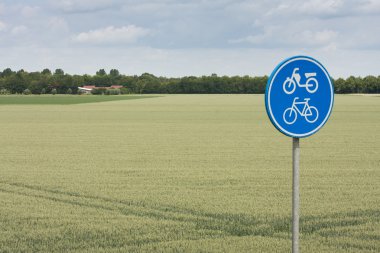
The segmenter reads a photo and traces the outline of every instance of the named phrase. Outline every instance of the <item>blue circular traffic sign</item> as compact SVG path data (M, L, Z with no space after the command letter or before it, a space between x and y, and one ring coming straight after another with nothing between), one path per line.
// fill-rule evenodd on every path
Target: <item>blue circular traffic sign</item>
M285 60L278 65L272 73L266 86L265 101L267 113L272 123L279 131L288 136L299 138L309 136L317 132L326 122L331 114L334 98L334 90L332 81L326 69L316 60L307 56L296 56Z

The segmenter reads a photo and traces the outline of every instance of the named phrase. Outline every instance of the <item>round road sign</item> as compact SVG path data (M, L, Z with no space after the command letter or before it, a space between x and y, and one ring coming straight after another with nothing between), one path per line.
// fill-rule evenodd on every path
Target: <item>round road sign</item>
M272 73L269 79L266 87L265 100L267 113L272 123L279 131L288 136L293 137L300 138L309 136L315 133L325 124L329 117L332 110L334 98L334 90L332 81L326 69L316 60L307 56L296 56L285 60L278 65Z

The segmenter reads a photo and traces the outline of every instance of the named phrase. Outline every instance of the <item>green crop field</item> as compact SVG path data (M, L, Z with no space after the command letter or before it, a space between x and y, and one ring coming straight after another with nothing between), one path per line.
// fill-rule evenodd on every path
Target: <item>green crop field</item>
M271 124L265 112L263 95L163 95L147 99L131 99L94 103L60 103L56 104L37 102L24 104L26 96L0 98L0 252L247 252L291 252L291 138L283 136ZM301 252L315 253L380 252L380 97L337 95L331 118L320 132L306 139L301 139ZM84 97L65 96L73 101ZM92 100L99 97L87 96Z
M19 95L9 95L5 96L0 96L0 105L21 104L27 105L28 104L54 104L58 105L73 104L89 103L102 102L122 100L128 100L135 99L153 97L157 96L150 96L142 95L138 96L134 95L114 96L105 96L107 95L99 96L80 95L82 96L73 95L29 95L23 96Z

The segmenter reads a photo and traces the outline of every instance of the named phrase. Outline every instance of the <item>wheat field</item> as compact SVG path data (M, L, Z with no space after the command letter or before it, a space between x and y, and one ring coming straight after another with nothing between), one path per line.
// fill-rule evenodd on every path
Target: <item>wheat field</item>
M291 138L282 135L272 126L265 112L263 95L163 95L146 98L79 104L0 103L0 252L225 252L291 252ZM380 252L380 97L337 95L331 118L318 133L301 141L301 233L300 242L301 252Z

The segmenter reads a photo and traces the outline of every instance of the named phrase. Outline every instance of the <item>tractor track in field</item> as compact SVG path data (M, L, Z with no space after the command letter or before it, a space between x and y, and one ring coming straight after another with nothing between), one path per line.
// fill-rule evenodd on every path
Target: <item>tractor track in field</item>
M178 222L185 222L194 223L198 229L202 229L217 230L223 232L227 235L243 236L246 235L263 235L265 231L269 231L267 226L260 231L256 228L263 225L262 222L254 218L243 215L233 215L206 213L202 213L187 209L181 209L171 206L159 206L149 205L142 202L124 201L103 197L84 195L77 193L46 189L38 186L28 185L18 183L0 182L3 185L9 186L8 188L0 187L0 191L13 194L49 200L62 203L86 207L118 212L124 215L132 215L145 218L150 218L158 220L166 220ZM257 231L250 231L249 227L255 227ZM273 233L265 232L267 236ZM235 228L231 228L233 224Z
M193 223L198 230L205 230L218 231L227 236L259 236L286 239L290 238L290 217L278 218L258 218L244 214L210 213L197 211L189 209L166 205L159 206L142 202L134 201L118 200L106 197L86 195L74 192L45 188L38 186L19 183L0 181L0 192L48 200L87 208L91 208L114 212L127 216L133 215L139 217L178 222ZM330 231L326 234L326 229L332 229L357 226L365 224L372 221L380 222L380 210L358 210L345 213L339 213L322 216L306 216L301 218L301 230L302 234L315 234L325 237L329 237L334 236L338 237L347 235L346 233ZM348 248L360 248L360 245L350 244ZM372 239L377 241L377 236Z

